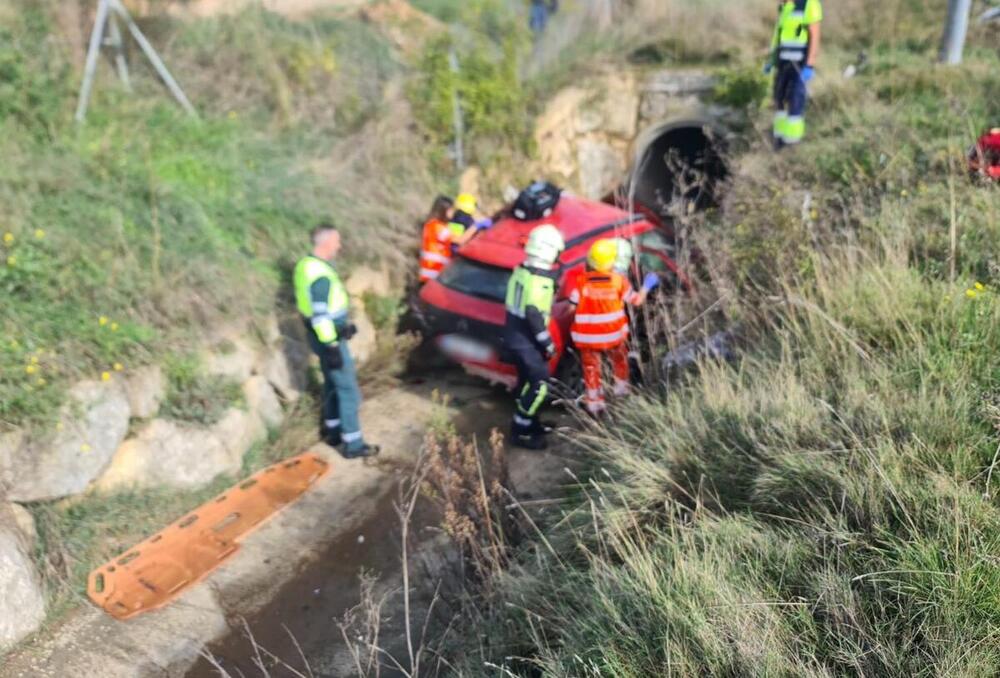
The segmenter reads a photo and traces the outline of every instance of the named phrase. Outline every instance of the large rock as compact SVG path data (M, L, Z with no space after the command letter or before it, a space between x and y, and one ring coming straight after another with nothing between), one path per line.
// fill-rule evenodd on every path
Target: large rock
M0 651L7 649L39 628L45 616L45 604L38 578L28 553L27 544L10 511L6 506L0 506Z
M241 470L244 454L254 445L267 437L267 430L261 418L254 413L236 408L230 408L222 419L211 428L212 434L221 441L227 451L231 470L227 469L225 473L234 472Z
M357 333L349 342L351 354L358 366L365 364L374 354L377 349L377 334L376 329L364 310L364 306L356 298L352 300L352 322L357 326Z
M384 268L377 270L367 266L360 266L352 271L345 284L348 294L354 299L361 300L366 293L370 293L380 296L389 296L392 292L390 277L388 271Z
M285 338L274 346L269 352L264 361L262 374L286 402L296 402L306 387L306 373L309 363L310 350L304 343L290 338Z
M232 333L216 343L212 351L204 353L201 358L206 374L228 378L241 383L250 377L254 372L258 362L258 357L256 349L247 339L242 336Z
M269 427L274 428L280 426L284 419L284 414L281 403L274 389L266 378L261 376L255 376L246 381L242 387L249 410L257 414L262 421Z
M63 409L55 431L40 438L20 438L21 443L15 447L5 443L4 457L0 459L0 480L8 489L8 500L22 502L48 500L79 494L105 469L127 433L131 411L124 389L116 379L105 383L88 381L78 384L70 390L69 402Z
M30 512L21 505L12 503L7 505L13 520L13 524L17 527L25 541L26 549L29 553L33 551L38 537L37 530L34 518ZM4 511L0 506L0 515Z
M125 380L125 390L129 403L132 417L146 419L154 417L157 413L166 393L166 381L162 369L158 366L152 365L140 368L130 373Z
M623 180L626 169L624 159L624 154L608 144L595 141L583 140L578 145L580 188L585 197L593 199L600 199L618 187Z
M235 474L240 471L244 453L267 433L260 419L249 413L234 408L226 413L225 417L211 428L199 427L161 419L153 420L134 438L127 440L117 451L108 470L95 485L95 489L106 492L125 488L163 486L190 489L204 486L222 474Z

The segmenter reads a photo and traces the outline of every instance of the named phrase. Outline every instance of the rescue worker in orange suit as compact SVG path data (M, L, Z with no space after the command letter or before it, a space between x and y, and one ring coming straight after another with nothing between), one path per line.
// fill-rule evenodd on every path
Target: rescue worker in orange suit
M588 255L587 267L570 296L570 302L576 306L571 327L571 336L580 354L584 375L585 393L584 400L587 411L594 416L601 414L606 408L601 378L602 356L606 353L611 361L614 374L614 395L625 396L630 390L628 352L627 344L628 326L625 304L640 306L644 303L650 291L659 285L659 277L654 273L646 274L641 291L633 290L628 280L614 269L618 253L618 246L614 239L601 239L594 243Z
M427 220L424 224L420 259L419 282L423 283L437 278L446 265L450 262L452 254L453 232L449 226L450 218L449 213L453 205L453 201L449 197L441 195L435 199Z

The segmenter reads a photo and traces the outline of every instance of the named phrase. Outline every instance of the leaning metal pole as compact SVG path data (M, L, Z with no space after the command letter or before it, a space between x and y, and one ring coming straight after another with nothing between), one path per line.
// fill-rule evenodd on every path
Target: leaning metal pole
M197 117L196 111L153 47L135 23L126 9L119 0L108 0L114 9L126 24L126 26L174 97L190 115Z
M79 96L78 105L75 116L77 122L84 122L88 105L98 58L105 28L107 24L109 7L108 0L99 0L96 19L91 35L85 64L84 75Z
M119 74L126 88L130 88L127 67L124 58L124 47L121 34L116 23L117 19L121 19L170 92L187 113L197 118L197 113L181 88L154 48L142 32L120 0L99 0L94 28L91 35L85 64L83 81L81 87L75 118L81 124L85 118L93 86L98 58L106 31L110 30L112 41L116 49L116 64Z

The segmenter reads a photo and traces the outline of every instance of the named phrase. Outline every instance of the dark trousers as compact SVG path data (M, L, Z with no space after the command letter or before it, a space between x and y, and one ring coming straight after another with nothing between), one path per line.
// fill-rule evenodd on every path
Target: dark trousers
M321 428L325 433L340 434L348 452L355 451L363 448L365 444L361 433L359 411L361 403L361 393L358 385L355 365L346 341L340 341L340 348L343 358L343 366L338 369L332 369L326 348L309 328L310 346L319 358L323 379L321 414L322 419Z
M543 432L539 420L538 414L548 394L548 381L549 375L548 364L540 350L531 339L519 333L507 333L506 343L510 358L518 371L518 384L515 391L516 399L512 427L512 435L537 435Z

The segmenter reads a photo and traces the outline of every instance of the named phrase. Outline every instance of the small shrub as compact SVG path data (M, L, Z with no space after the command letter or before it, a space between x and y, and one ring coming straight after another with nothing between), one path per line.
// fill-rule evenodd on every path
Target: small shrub
M168 390L160 409L160 415L167 418L205 425L211 425L221 420L226 411L232 407L244 405L241 385L233 380L219 376L202 374L199 362L191 357L182 357L171 360L167 366Z
M718 103L738 109L758 109L768 96L769 81L758 69L751 67L724 69L718 76L718 81L712 96Z

